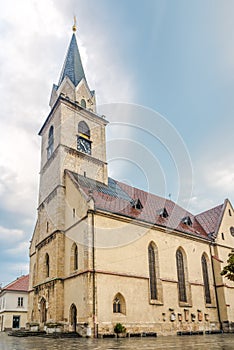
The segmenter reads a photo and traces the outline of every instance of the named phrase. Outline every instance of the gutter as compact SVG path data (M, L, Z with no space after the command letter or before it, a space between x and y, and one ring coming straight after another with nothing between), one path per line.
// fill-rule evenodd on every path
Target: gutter
M217 306L218 318L219 323L220 325L220 329L223 330L222 322L221 321L220 310L220 306L218 296L217 290L216 277L214 271L213 254L212 256L211 244L213 243L209 244L209 245L211 260L212 271L214 283L215 294Z

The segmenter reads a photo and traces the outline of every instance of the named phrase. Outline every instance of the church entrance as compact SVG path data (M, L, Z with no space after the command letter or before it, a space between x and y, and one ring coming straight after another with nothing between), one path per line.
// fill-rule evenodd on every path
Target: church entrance
M41 323L45 323L47 319L47 312L46 305L46 301L43 297L40 302L40 313Z
M70 323L72 327L70 328L72 328L72 332L76 332L77 320L77 309L75 305L73 303L70 308Z

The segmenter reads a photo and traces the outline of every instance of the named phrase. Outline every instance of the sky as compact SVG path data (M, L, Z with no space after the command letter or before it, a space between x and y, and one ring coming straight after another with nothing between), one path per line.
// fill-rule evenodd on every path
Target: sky
M99 113L104 113L110 122L107 128L107 151L109 166L109 175L116 179L174 200L195 214L220 204L227 198L234 204L234 165L233 144L234 122L234 1L186 0L85 0L20 0L0 1L0 97L1 101L0 116L0 284L4 285L20 275L28 273L28 250L36 220L40 164L40 139L38 133L49 112L49 100L53 82L57 84L72 33L73 15L77 15L77 39L88 83L96 92Z

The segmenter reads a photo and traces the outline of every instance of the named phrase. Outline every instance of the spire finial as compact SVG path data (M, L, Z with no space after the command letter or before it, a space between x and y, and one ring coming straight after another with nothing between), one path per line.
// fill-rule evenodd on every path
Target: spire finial
M77 29L76 22L76 16L74 16L74 24L72 28L73 32L75 33Z

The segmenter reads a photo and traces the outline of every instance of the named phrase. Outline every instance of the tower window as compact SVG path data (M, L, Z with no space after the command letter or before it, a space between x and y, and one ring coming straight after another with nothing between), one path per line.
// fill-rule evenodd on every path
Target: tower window
M81 106L84 108L86 108L86 102L83 98L81 101Z
M225 240L223 231L221 234L222 240Z
M71 272L73 272L77 270L78 270L78 248L76 244L77 243L73 243L72 247L71 248L70 265Z
M229 216L232 216L231 210L229 208Z
M45 277L49 277L50 271L49 257L48 253L46 253L45 260Z
M90 137L90 130L86 122L82 121L80 123L79 121L78 127L78 131L79 135L80 135L89 139Z
M51 126L49 132L48 142L47 155L47 159L51 159L50 158L53 152L54 148L54 128L55 127Z
M77 270L78 268L78 250L77 245L74 250L74 270Z

